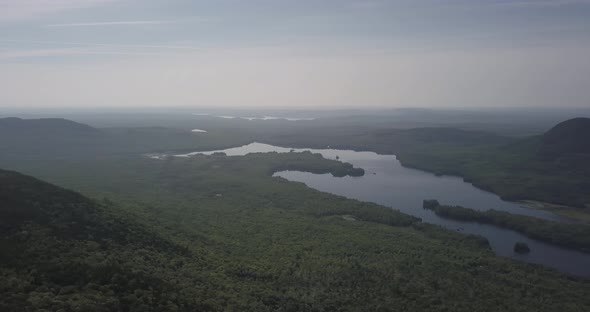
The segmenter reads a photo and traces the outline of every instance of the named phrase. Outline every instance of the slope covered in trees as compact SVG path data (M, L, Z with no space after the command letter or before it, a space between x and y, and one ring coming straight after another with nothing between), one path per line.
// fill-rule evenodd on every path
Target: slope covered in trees
M0 133L4 135L12 134L13 135L18 134L21 139L27 136L32 135L36 136L43 135L47 136L52 135L72 135L85 133L85 134L98 132L98 130L87 125L75 122L70 120L58 118L32 119L25 119L10 117L6 118L0 118Z
M111 203L98 203L81 195L15 172L0 170L0 276L0 311L139 311L143 309L163 310L167 307L181 306L199 308L195 301L176 295L183 290L162 276L162 271L171 271L175 262L191 256L188 250L151 231L148 227L132 221L119 211L112 210Z
M64 162L68 162L74 166L85 159L99 159L110 158L114 159L121 156L136 157L142 154L175 151L215 150L250 143L249 134L236 131L229 131L201 134L196 134L187 129L176 129L156 127L128 128L105 128L97 129L87 125L64 119L36 119L2 118L0 122L0 163L2 168L27 173L36 173L59 166Z
M563 122L557 125L545 133L542 137L539 152L541 155L549 157L556 157L574 154L590 154L590 141L588 138L590 134L590 118L575 118Z
M318 192L303 185L272 177L272 172L287 167L303 170L337 170L339 162L326 160L309 153L253 154L241 157L205 156L159 160L145 158L88 160L87 166L78 166L66 181L91 194L112 198L97 203L82 196L15 173L7 173L1 185L12 185L11 190L2 193L2 204L10 214L22 207L34 212L4 228L2 243L3 254L0 284L2 309L12 311L39 310L104 311L277 311L395 310L418 311L486 311L490 306L507 311L535 310L540 311L576 311L590 306L587 296L590 284L586 279L569 277L541 267L495 257L480 238L449 232L388 208Z
M238 311L335 311L339 310L476 311L492 307L507 311L575 311L588 309L590 284L586 278L569 277L545 268L495 257L484 239L443 230L389 208L322 193L271 175L277 170L288 169L343 175L361 174L356 168L308 153L258 154L236 157L220 155L158 160L142 157L141 153L173 149L203 150L248 141L248 134L234 136L229 132L202 136L175 129L143 128L139 129L101 129L96 137L75 146L57 145L56 137L42 142L35 148L52 147L43 155L22 147L0 153L2 165L16 166L94 198L109 198L97 201L14 172L2 172L0 210L3 215L0 261L0 310L15 311ZM474 148L481 145L471 135L451 131L453 147ZM419 131L400 140L410 149L417 140L430 147L438 141ZM380 142L352 136L349 142Z

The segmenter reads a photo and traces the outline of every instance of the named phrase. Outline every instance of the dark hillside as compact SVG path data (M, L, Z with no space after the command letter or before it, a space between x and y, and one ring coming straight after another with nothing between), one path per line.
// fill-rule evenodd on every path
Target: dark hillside
M97 150L97 142L101 141L105 136L103 132L90 126L63 119L51 118L53 119L36 119L2 118L0 121L0 159L3 163L3 168L16 169L4 161L24 161L36 158L46 159L52 155L58 155L61 157L82 151Z
M22 135L26 134L31 135L43 135L41 136L60 134L90 134L97 133L98 130L87 125L64 119L58 118L36 119L23 119L11 117L0 119L0 135L13 135L17 134Z
M15 172L0 170L0 277L0 311L144 311L147 307L143 303L149 300L151 308L164 312L166 306L182 307L188 310L199 310L192 303L178 296L179 288L165 281L159 271L174 272L166 267L191 257L187 250L152 232L146 227L129 219L105 206L76 193Z
M75 163L85 159L121 156L137 157L145 153L177 151L213 150L246 144L252 141L248 135L232 131L211 132L204 134L196 134L187 129L178 129L154 127L134 128L104 128L98 129L65 119L36 119L2 118L0 122L0 167L33 174L39 177L39 172L30 169L35 168L50 169L55 167L55 163Z
M96 205L91 201L75 192L69 191L30 177L11 171L0 170L0 230L8 230L17 228L27 222L33 222L45 225L57 225L61 224L68 225L78 222L82 225L88 222L91 216L97 213Z
M542 138L542 143L539 149L539 153L544 156L554 157L567 155L570 154L590 154L590 118L575 118L563 122L557 125L544 134Z

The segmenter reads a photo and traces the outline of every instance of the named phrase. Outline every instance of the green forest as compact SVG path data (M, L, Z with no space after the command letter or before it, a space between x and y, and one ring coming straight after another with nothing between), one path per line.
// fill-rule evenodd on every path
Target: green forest
M149 158L146 154L170 151L217 149L252 142L254 133L219 132L206 136L187 136L180 130L153 128L90 130L75 124L68 137L51 135L47 124L42 130L47 136L23 132L21 142L4 137L0 159L4 168L32 175L36 178L12 171L0 171L0 250L0 311L425 311L585 311L589 306L590 279L570 276L551 269L495 256L485 238L448 231L386 207L319 192L299 183L272 176L274 172L287 169L344 176L361 176L364 171L351 165L310 153L266 153L231 156L220 154L208 156ZM454 136L472 136L476 143L482 134L457 131Z
M412 311L486 311L492 306L507 311L579 311L589 306L590 280L568 277L549 269L495 257L484 239L450 232L387 208L314 191L301 184L270 176L278 168L332 172L347 166L306 153L271 154L238 157L206 156L160 160L144 158L119 166L98 169L87 186L109 197L94 201L78 194L14 172L1 172L2 185L11 185L1 191L2 214L12 215L15 211L24 212L2 226L1 309L12 311L274 311L401 310Z
M459 206L440 205L437 200L425 200L423 207L433 211L440 216L456 220L465 221L471 221L480 223L489 224L517 231L531 238L557 245L571 248L586 252L590 252L590 225L581 223L565 223L546 220L528 216L514 214L502 211L495 210L479 211Z

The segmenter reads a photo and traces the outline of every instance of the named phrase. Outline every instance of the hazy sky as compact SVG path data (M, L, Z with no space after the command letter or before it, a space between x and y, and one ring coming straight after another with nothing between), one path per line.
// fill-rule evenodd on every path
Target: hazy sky
M590 0L202 0L0 0L0 107L7 107L218 107L355 107L532 106L590 106Z

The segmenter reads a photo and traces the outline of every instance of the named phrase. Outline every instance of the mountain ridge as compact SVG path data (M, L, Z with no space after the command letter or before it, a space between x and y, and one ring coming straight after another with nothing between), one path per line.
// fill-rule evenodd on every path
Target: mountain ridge
M80 133L97 133L99 130L88 125L62 118L52 118L30 119L24 119L16 117L7 117L3 118L0 118L0 133L10 131L15 131L31 133L47 134L64 133L74 131Z
M539 154L547 156L558 156L570 154L590 154L590 140L587 139L590 135L590 118L579 117L567 120L558 124L542 135L541 140L541 145L539 149Z

